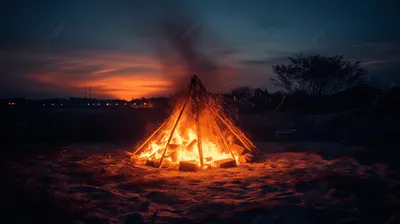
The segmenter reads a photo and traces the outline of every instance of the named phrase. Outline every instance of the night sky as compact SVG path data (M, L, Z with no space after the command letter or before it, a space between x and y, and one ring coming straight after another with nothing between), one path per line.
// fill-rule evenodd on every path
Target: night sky
M0 98L10 97L43 98L66 97L85 97L85 87L92 86L92 96L98 98L117 98L129 100L133 98L168 95L175 90L172 81L189 73L182 62L173 59L174 49L162 48L158 45L160 33L155 19L163 15L171 15L178 11L188 12L190 20L186 21L187 26L185 34L190 35L201 28L201 36L196 45L207 58L218 65L218 72L222 74L222 81L214 82L209 80L205 84L215 91L226 91L238 86L268 88L269 92L274 91L269 79L273 74L270 66L286 62L287 57L300 53L316 52L328 56L342 53L348 60L360 60L369 72L369 82L378 85L392 84L400 74L400 30L398 25L400 4L395 1L370 1L366 0L354 1L307 1L285 0L278 1L256 0L185 0L180 3L167 1L94 1L67 1L63 0L33 1L7 0L0 5L1 26L0 57Z

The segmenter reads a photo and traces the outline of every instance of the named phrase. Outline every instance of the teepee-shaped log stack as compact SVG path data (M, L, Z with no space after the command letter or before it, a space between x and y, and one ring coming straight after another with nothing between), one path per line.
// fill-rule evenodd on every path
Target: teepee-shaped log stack
M234 166L238 163L242 163L248 161L250 157L256 158L261 153L254 145L233 123L222 111L216 104L212 98L208 96L208 92L198 77L195 74L191 79L186 96L174 109L172 114L139 148L132 154L136 159L145 160L148 165L152 165L156 167L168 167L180 165L180 169L186 166L190 169Z

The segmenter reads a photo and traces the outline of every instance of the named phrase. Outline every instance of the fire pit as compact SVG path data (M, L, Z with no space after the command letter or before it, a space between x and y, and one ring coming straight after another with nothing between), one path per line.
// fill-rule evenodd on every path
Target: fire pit
M210 95L198 77L194 75L189 82L187 94L176 106L171 116L165 121L160 126L134 153L130 153L133 159L144 162L144 164L156 167L178 167L182 171L195 171L198 169L217 168L225 168L234 167L241 163L244 163L258 157L261 153L254 145L233 123L222 111L215 101Z

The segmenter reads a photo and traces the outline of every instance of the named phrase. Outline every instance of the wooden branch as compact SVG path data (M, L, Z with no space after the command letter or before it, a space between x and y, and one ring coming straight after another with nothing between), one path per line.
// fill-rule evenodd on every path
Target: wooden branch
M233 159L236 161L235 157L233 153L229 147L220 129L219 128L217 123L214 117L212 117L212 119L213 123L217 130L218 135L219 135L222 140L224 145L225 145L226 149L229 150L230 153Z
M251 151L255 151L260 154L262 154L262 152L257 149L254 145L247 137L242 134L240 130L238 130L234 124L228 119L225 118L220 115L222 114L220 114L215 111L214 110L212 106L208 105L210 109L214 116L218 117L224 124L236 137L247 149Z
M199 108L197 108L196 117L196 128L198 140L198 142L197 142L200 160L200 167L203 168L203 159L202 142L200 126L200 119Z
M168 140L165 148L161 158L160 161L158 168L160 168L162 165L163 160L166 152L168 148L168 146L171 140L176 128L187 105L190 99L188 97L188 99L182 108L178 117L171 132L170 136Z
M163 129L166 125L170 119L168 118L169 119L165 120L163 124L155 131L153 133L150 137L147 138L145 142L141 144L133 154L134 155L140 151L146 144L147 146L147 143Z

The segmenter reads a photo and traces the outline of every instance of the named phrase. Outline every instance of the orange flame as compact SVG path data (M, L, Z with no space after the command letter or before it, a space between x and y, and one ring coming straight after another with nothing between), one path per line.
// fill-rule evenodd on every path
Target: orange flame
M169 167L177 166L181 162L189 162L196 165L201 168L206 168L217 167L221 161L235 160L236 164L240 164L239 158L245 149L252 151L255 147L244 135L224 114L219 111L218 107L213 99L207 99L207 101L201 109L197 108L190 99L187 103L183 102L177 106L172 114L138 149L134 154L141 151L140 155L136 158L140 160L147 160L157 162L161 165ZM239 146L240 142L243 147Z

